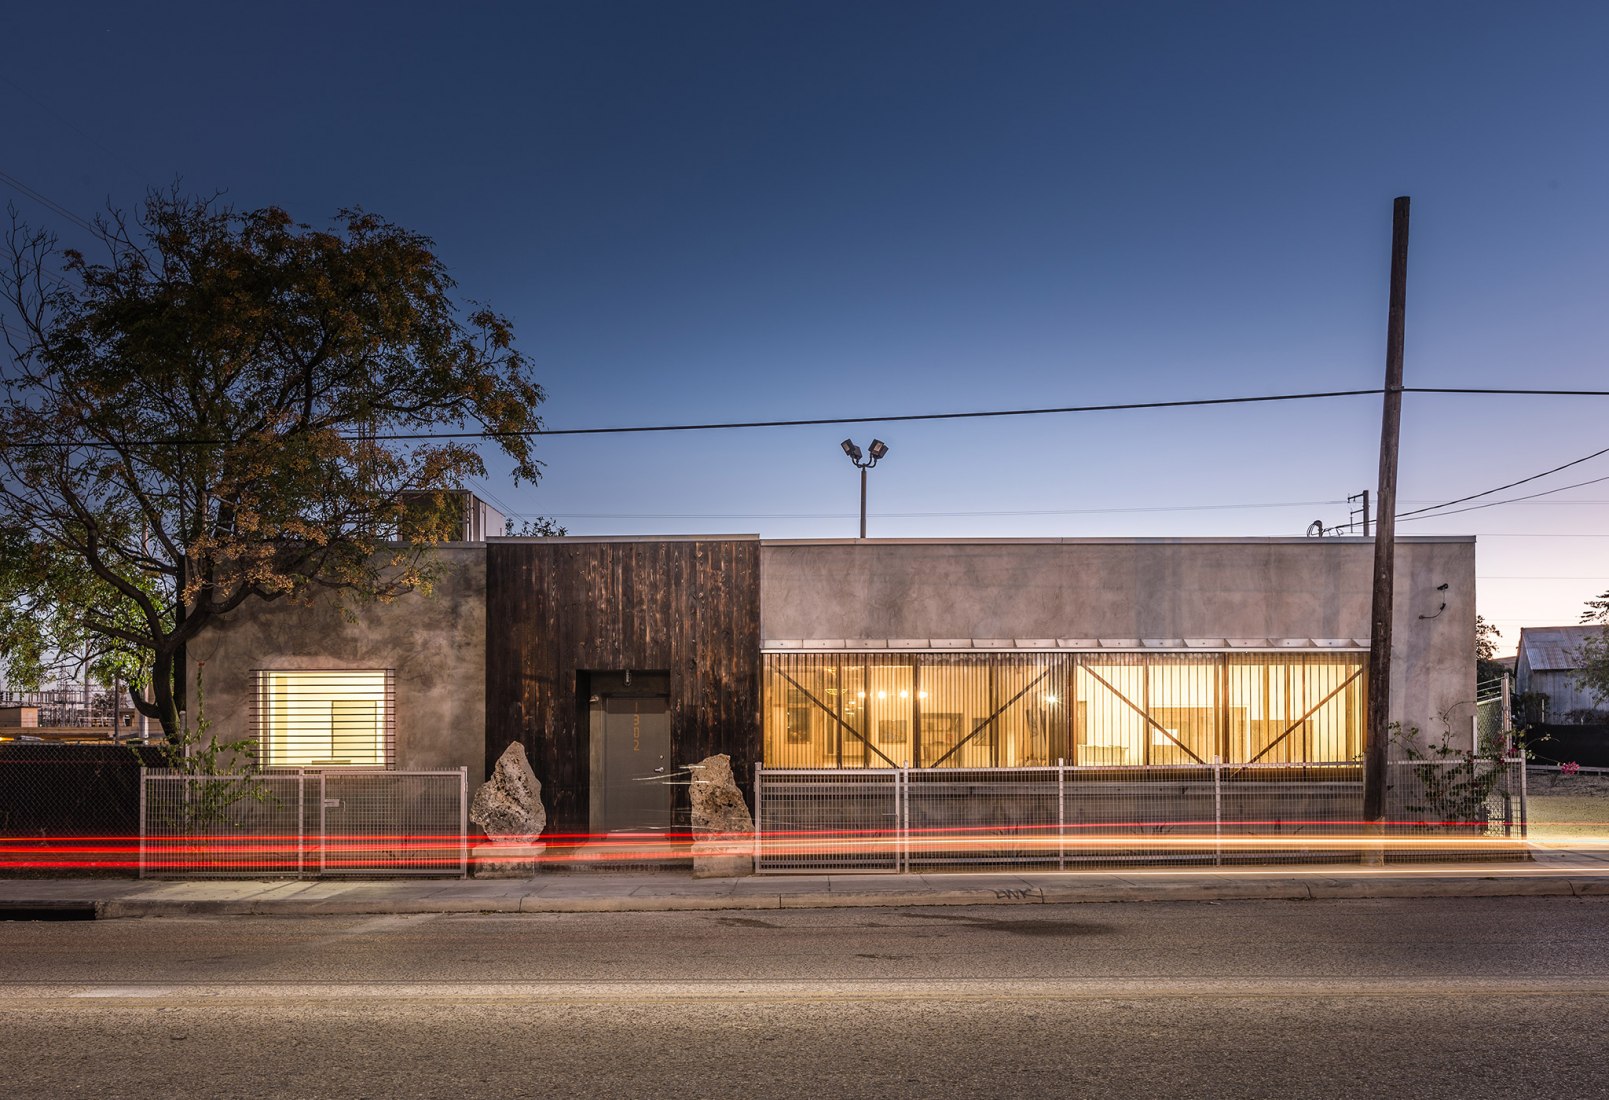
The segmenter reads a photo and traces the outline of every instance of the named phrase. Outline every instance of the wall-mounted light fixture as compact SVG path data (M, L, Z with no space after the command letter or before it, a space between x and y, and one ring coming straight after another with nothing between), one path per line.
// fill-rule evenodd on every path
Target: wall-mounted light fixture
M1442 602L1436 612L1431 614L1422 614L1417 617L1421 620L1429 620L1439 617L1445 610L1447 606L1445 595L1450 586L1448 582L1437 586L1436 592L1443 594Z

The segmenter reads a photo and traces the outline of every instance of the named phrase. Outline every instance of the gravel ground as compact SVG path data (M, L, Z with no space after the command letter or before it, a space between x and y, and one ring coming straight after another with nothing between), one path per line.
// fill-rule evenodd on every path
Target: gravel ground
M1541 840L1609 835L1609 775L1585 774L1566 776L1550 771L1531 771L1527 776L1528 809L1531 837Z

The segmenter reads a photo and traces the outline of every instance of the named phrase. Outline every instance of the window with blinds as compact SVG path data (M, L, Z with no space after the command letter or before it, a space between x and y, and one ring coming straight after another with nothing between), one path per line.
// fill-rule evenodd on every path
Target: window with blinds
M260 671L256 672L254 727L261 764L266 767L393 767L395 754L393 672L389 670Z

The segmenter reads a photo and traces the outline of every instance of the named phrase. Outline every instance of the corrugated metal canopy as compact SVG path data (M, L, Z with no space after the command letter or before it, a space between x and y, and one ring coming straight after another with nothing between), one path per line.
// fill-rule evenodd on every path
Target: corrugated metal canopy
M1067 651L1123 650L1158 651L1215 650L1367 650L1370 642L1365 638L1216 638L1162 639L1113 638L1099 639L971 639L764 639L762 649L769 651L839 651L862 650L885 651L953 651L957 650L1018 651L1062 650Z
M1519 643L1520 651L1524 653L1530 669L1534 671L1548 671L1569 670L1578 667L1577 654L1585 639L1603 634L1605 628L1597 625L1579 625L1554 627L1522 628Z

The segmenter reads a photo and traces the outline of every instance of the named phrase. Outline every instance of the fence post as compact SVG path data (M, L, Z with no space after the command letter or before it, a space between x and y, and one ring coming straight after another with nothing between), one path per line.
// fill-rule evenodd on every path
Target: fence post
M762 857L762 836L763 782L762 778L763 763L757 761L754 766L754 808L753 823L754 827L752 856L755 873L761 873Z
M460 877L468 879L470 871L468 857L468 799L467 766L459 766L459 820L458 837Z
M911 868L911 853L910 836L911 828L910 795L911 789L909 764L896 772L898 816L900 822L898 848L899 853L897 871L908 873Z
M1222 866L1222 758L1214 755L1212 764L1214 795L1215 856L1215 866Z
M1504 672L1500 679L1500 711L1499 715L1500 731L1505 738L1505 750L1512 750L1514 741L1512 714L1512 694L1510 673Z
M1528 837L1528 770L1523 750L1518 759L1518 763L1520 783L1520 834L1522 838Z
M1057 766L1058 782L1058 870L1065 871L1065 843L1067 826L1065 808L1065 758L1058 758Z
M326 872L328 861L327 797L326 776L322 770L316 773L318 784L319 823L317 841L319 849L319 872L321 876Z
M139 771L139 840L138 863L138 877L142 879L146 877L147 820L147 769L142 765Z

